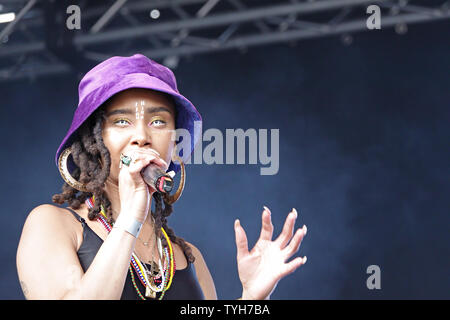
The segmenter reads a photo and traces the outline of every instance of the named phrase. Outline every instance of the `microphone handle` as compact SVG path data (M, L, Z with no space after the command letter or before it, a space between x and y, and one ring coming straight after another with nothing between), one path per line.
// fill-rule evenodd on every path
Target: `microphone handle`
M158 192L163 193L170 193L173 188L174 184L173 180L168 174L164 172L155 164L152 163L143 169L142 168L141 174L145 182L152 187Z

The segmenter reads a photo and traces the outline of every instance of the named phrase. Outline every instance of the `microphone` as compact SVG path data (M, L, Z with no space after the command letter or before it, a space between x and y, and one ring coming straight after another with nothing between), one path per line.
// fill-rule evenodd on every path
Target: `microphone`
M158 192L163 193L170 193L173 188L174 182L171 176L163 171L155 164L152 163L140 171L145 182L152 187Z

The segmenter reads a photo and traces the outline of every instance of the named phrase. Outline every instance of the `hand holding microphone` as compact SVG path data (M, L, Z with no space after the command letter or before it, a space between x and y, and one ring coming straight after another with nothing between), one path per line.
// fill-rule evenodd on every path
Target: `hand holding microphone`
M160 156L158 152L152 149L147 149L143 150L137 149L130 149L121 154L118 160L120 169L118 178L118 182L121 210L121 214L131 217L143 223L146 219L150 209L151 195L154 192L170 192L173 182L172 177L163 171L169 166Z
M174 184L173 177L176 173L173 171L167 173L162 170L156 163L151 162L141 170L140 173L146 184L147 184L153 188L158 192L163 193L169 193L172 191ZM120 159L121 163L129 166L132 161L132 157L121 154Z
M137 238L143 223L146 219L149 211L151 192L157 192L163 194L167 203L171 204L177 201L183 190L184 186L184 167L181 163L182 171L180 184L174 195L170 195L174 185L173 178L176 172L165 173L163 169L168 167L167 163L159 157L159 153L151 149L146 151L134 150L128 154L130 155L120 154L119 165L120 170L119 175L119 193L121 204L121 212L117 221L118 227L123 229ZM123 170L124 165L127 169Z
M145 182L152 187L158 192L165 193L170 193L173 188L174 183L172 179L175 173L172 170L170 173L166 173L162 170L154 163L150 163L150 164L143 168L140 173ZM122 163L128 166L132 162L131 157L122 154L120 159Z

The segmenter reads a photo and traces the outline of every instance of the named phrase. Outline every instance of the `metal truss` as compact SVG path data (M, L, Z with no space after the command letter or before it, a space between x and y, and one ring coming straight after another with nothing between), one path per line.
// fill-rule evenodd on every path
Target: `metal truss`
M74 2L67 0L1 0L0 13L15 12L16 16L14 21L0 25L0 81L9 81L26 78L32 79L69 72L80 72L89 64L93 64L115 55L129 55L140 52L173 68L178 64L180 59L194 55L234 49L244 52L250 47L275 43L290 43L313 38L337 35L347 35L358 32L369 31L366 24L369 15L365 12L369 5L378 5L381 10L381 29L396 28L400 34L410 24L429 22L450 18L450 1L440 0L282 0L275 1L261 0L149 0L79 1L81 28L71 30L65 24L70 15L66 10Z

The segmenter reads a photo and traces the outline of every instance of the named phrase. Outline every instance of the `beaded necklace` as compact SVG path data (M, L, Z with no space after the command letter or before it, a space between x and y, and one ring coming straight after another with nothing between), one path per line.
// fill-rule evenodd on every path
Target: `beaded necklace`
M134 252L132 254L129 269L133 285L138 295L142 300L146 300L146 297L156 298L156 292L162 292L158 299L161 300L166 292L170 287L174 276L176 266L175 265L175 261L173 255L173 250L171 242L166 232L162 226L161 230L166 240L168 248L166 247L162 250L160 239L158 237L158 246L164 253L164 268L159 260L159 273L157 276L153 277L147 273L147 269ZM97 219L105 228L109 234L112 228L112 226L106 221L106 214L103 206L101 206L101 214ZM133 268L141 282L146 289L145 298L141 293L136 284ZM95 197L94 196L84 201L90 209L94 206Z

